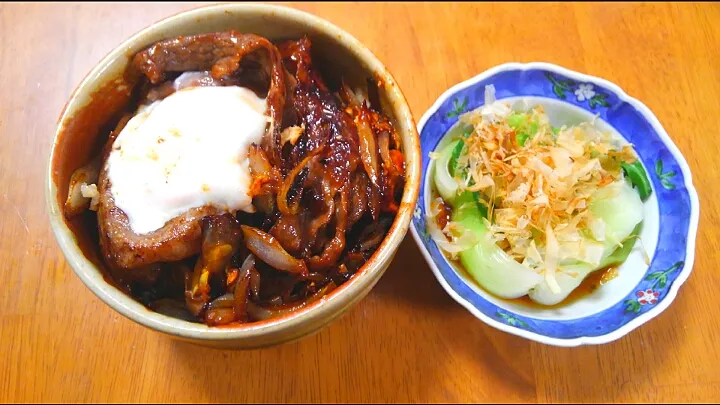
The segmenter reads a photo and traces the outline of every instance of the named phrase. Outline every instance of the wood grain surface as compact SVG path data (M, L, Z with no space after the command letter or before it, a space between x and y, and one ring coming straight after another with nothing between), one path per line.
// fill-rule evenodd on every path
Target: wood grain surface
M391 267L372 292L349 313L318 334L292 344L250 352L219 351L173 341L129 321L106 306L80 282L62 256L49 227L45 209L46 163L57 119L67 98L86 73L111 49L142 28L176 12L193 8L196 4L39 4L1 3L0 16L0 287L0 401L261 402L275 401L446 402L592 402L720 401L720 231L720 133L720 4L690 4L467 4L289 4L334 22L364 43L387 65L407 97L416 119L450 86L506 61L546 61L610 80L650 107L689 162L700 197L701 213L694 272L668 310L619 341L601 346L564 349L540 345L487 327L451 299L437 283L409 234Z

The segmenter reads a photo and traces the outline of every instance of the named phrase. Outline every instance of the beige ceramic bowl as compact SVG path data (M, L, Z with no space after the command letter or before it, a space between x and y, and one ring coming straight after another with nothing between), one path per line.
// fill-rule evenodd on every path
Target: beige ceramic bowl
M51 225L65 257L84 284L104 302L123 315L145 326L176 338L217 347L252 348L272 345L294 340L318 331L353 306L369 292L385 271L407 231L418 196L420 173L419 139L409 107L395 81L380 61L363 45L343 30L315 16L289 8L258 4L235 4L199 8L170 17L138 33L113 50L88 74L72 95L60 118L49 161L47 201ZM318 64L333 67L324 74L340 73L352 85L364 85L366 77L373 76L386 83L380 94L384 111L391 116L402 138L407 162L407 180L399 212L389 233L370 261L350 280L322 300L286 317L235 327L213 328L172 318L150 311L106 281L98 255L96 230L87 224L65 221L61 208L66 196L71 171L85 163L109 132L105 125L127 103L130 87L122 76L131 56L147 46L165 38L231 29L258 34L273 40L299 37L307 33L313 42L313 52Z

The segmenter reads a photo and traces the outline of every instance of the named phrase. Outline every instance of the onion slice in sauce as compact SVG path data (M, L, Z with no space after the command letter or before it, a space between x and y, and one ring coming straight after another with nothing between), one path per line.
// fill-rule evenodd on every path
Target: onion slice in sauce
M370 125L370 114L364 102L355 121L358 130L359 146L361 159L372 184L379 188L378 169L376 141Z
M254 320L264 320L279 317L299 310L318 301L331 292L336 288L335 282L330 282L304 301L292 304L277 306L262 306L248 301L248 313Z
M70 219L86 211L90 205L91 199L83 196L82 191L82 186L97 183L99 174L100 167L102 162L100 154L91 161L78 169L72 174L69 185L68 196L64 206L65 216Z
M298 213L301 194L302 194L300 189L293 198L294 201L290 204L288 204L288 193L295 183L296 178L302 170L309 166L311 161L323 151L324 146L313 151L300 162L288 175L280 187L277 203L279 211L285 215L294 215ZM303 187L300 183L299 187Z
M307 275L308 271L304 261L291 256L280 244L277 239L266 233L256 228L244 225L241 225L247 248L259 259L276 269L293 273L299 273L302 275Z

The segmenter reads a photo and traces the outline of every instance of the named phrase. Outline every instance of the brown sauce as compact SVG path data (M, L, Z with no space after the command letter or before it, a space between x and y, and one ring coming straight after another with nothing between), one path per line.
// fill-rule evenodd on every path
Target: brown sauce
M453 260L446 256L447 258L462 277L472 283L473 285L497 299L503 301L534 309L554 309L570 305L583 299L591 295L601 287L618 276L618 270L615 265L594 271L587 276L576 289L571 292L564 300L557 304L550 306L540 304L530 299L528 295L513 299L502 298L495 295L480 286L464 267L459 260Z
M572 291L564 300L557 304L550 306L540 304L530 299L528 295L513 299L500 298L491 293L478 284L472 276L466 270L459 260L454 260L446 255L446 257L453 265L456 270L464 278L480 289L491 295L497 299L529 308L540 309L553 309L573 304L593 294L598 288L612 280L618 276L618 270L617 265L613 265L594 271L588 275L586 277L577 288ZM436 224L442 230L450 219L453 210L443 201L439 207L439 213L435 218ZM439 196L433 188L431 195L433 205Z
M57 197L59 205L62 207L67 197L69 179L74 171L89 161L100 152L110 132L125 111L131 99L132 93L132 84L121 77L104 85L89 96L89 103L80 109L72 116L66 117L61 124L62 128L56 139L56 143L51 164L53 180L57 187L58 191Z
M100 153L107 142L108 136L125 114L132 110L147 84L143 78L140 84L139 79L127 73L110 81L93 92L90 96L87 104L79 108L71 115L65 116L65 110L61 115L62 122L55 143L51 166L53 182L57 188L56 199L61 210L67 198L69 180L74 171L85 164ZM65 218L65 223L74 235L77 245L85 257L99 269L105 281L125 293L151 310L152 306L135 294L136 288L131 281L126 282L112 276L105 264L100 251L97 212L87 211L71 219ZM353 270L354 274L362 273L363 269L370 266L375 257L374 253L365 264ZM411 203L401 200L398 215L411 210ZM179 297L158 297L162 300L170 299L184 303L183 294ZM392 219L392 225L385 235L393 234L398 224ZM239 322L233 322L227 325L219 326L231 328L239 326ZM384 237L378 250L387 243L387 237ZM385 113L392 120L392 109ZM358 221L359 228L365 227ZM380 98L385 99L387 95L383 94ZM244 83L246 87L252 87Z
M603 285L618 276L617 267L610 266L605 268L594 271L587 276L576 289L571 292L566 299L557 304L551 306L543 305L531 300L528 295L515 299L504 300L510 302L523 306L536 309L554 309L569 305L582 300L592 294Z
M57 204L62 208L67 200L69 179L76 169L84 165L100 152L107 140L110 133L132 102L134 89L132 81L123 75L102 86L90 95L88 104L78 110L71 116L67 116L61 124L61 130L58 134L51 164L52 179L57 188ZM122 288L110 275L102 260L98 242L99 238L96 211L88 211L70 220L64 218L68 227L72 232L79 248L85 257L100 269L106 282L123 291L127 291L127 288Z
M437 226L442 230L446 227L447 223L451 221L452 210L450 206L443 201L439 205L439 213L435 218Z

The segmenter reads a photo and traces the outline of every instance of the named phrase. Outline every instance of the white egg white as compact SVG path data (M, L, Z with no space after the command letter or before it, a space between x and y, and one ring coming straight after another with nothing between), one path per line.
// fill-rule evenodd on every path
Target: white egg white
M115 141L107 162L107 172L115 205L127 214L131 229L138 234L147 234L160 228L168 221L194 208L211 205L228 212L244 211L253 212L252 200L247 194L251 182L247 156L248 147L253 143L260 143L268 122L265 99L258 98L251 90L236 86L221 87L192 87L184 88L159 101L141 109L127 124Z

